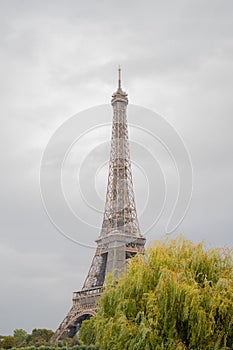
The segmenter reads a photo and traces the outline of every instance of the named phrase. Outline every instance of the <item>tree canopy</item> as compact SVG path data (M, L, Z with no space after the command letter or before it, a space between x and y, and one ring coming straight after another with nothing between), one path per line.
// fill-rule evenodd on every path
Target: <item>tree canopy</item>
M15 346L18 347L25 347L27 344L28 337L28 333L23 329L15 329L14 332L13 336L14 338Z
M33 329L31 334L29 334L23 329L15 329L13 335L14 336L2 336L0 340L0 349L9 349L14 347L17 348L24 348L32 346L39 347L43 345L49 345L50 343L51 336L55 333L51 330L47 329Z
M99 309L96 316L89 321L84 322L80 332L81 338L84 343L95 343L99 345L101 350L120 350L124 349L133 350L141 349L150 350L183 350L188 349L196 350L233 349L233 265L231 251L227 249L206 249L203 243L195 244L180 237L179 239L162 242L156 242L147 249L146 256L138 255L130 260L127 271L118 281L109 276L105 292L99 302Z

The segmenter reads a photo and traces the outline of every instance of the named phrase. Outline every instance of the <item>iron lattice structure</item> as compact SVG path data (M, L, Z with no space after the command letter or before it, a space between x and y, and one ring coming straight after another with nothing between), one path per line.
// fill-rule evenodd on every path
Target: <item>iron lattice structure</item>
M68 336L71 337L78 331L83 320L95 315L96 309L95 303L102 293L106 276L108 272L113 272L116 276L124 270L128 259L138 253L144 253L145 239L140 232L136 208L133 186L128 134L127 113L126 113L128 102L127 94L121 89L121 71L119 67L119 71L118 90L112 95L113 116L111 145L108 182L104 215L100 237L96 240L97 248L90 269L81 291L74 293L72 307L54 335L52 339L54 343L58 340Z
M112 133L110 158L108 183L104 216L101 235L104 236L115 230L120 233L121 232L137 236L141 235L140 234L135 202L133 187L131 165L128 136L128 130L126 109L128 102L127 94L121 90L121 80L119 76L119 86L117 91L112 98L113 113Z

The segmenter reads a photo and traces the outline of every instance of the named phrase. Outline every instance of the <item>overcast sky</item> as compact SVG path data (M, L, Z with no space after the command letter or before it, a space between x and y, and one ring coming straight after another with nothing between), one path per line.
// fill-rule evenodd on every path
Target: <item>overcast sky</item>
M203 240L210 246L233 246L232 228L233 186L232 142L233 108L232 88L233 84L233 4L232 0L172 1L83 1L48 1L0 0L0 26L1 152L1 225L0 248L1 286L0 311L0 334L10 334L16 328L24 328L29 332L34 328L49 328L55 330L66 314L71 304L72 292L81 288L95 250L82 247L59 234L44 210L40 194L39 175L42 155L55 131L73 115L90 107L109 103L113 92L116 88L116 69L120 63L123 71L123 87L129 93L130 103L148 108L162 116L172 125L182 137L191 156L194 174L194 188L192 200L188 213L173 235L180 233L196 242ZM98 238L99 230L82 223L76 229L81 238L89 237ZM145 200L140 184L142 172L138 171L135 187L137 206L141 211ZM162 222L150 234L148 242L163 237L165 230ZM111 135L107 128L103 133L90 135L98 145ZM106 181L97 181L97 191L104 202ZM155 175L159 187L153 187L152 195L161 201L160 184L160 175ZM145 217L151 218L151 208L147 208L141 223L142 231L146 224ZM99 169L100 174L106 174L106 167ZM81 119L80 125L85 129L85 118ZM82 186L90 184L87 177ZM98 227L101 215L95 219ZM95 224L94 215L89 224ZM142 115L141 126L145 126Z

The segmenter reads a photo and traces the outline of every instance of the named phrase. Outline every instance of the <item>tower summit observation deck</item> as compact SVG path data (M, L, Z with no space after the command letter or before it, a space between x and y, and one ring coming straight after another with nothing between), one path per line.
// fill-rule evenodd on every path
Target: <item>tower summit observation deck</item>
M112 131L109 170L107 190L104 214L102 228L99 236L96 241L97 247L92 263L81 291L73 293L73 305L65 318L55 333L52 339L54 343L58 340L67 337L73 337L79 329L83 320L87 319L95 315L96 311L95 302L103 292L106 276L109 272L113 272L117 276L124 271L128 259L138 253L143 254L144 252L145 239L140 232L136 208L133 186L131 164L128 135L127 112L128 99L127 93L122 90L121 83L121 70L119 67L118 72L118 86L117 91L113 94L111 102L113 109Z

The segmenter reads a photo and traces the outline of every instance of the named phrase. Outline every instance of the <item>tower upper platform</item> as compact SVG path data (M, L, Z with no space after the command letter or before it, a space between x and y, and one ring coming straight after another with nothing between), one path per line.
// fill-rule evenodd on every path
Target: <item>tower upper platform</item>
M121 85L121 69L119 66L118 73L118 88L116 92L112 95L112 98L111 103L113 104L118 101L123 102L125 102L127 106L128 102L127 93L122 90Z

